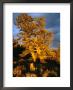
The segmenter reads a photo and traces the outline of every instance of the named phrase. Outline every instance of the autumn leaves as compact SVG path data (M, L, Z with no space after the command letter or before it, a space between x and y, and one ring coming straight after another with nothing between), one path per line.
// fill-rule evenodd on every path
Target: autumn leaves
M60 57L59 53L60 53L59 49L55 50L52 48L51 47L52 42L54 37L54 34L51 32L50 32L45 28L46 22L44 17L33 18L27 14L23 13L25 14L19 14L21 15L17 16L16 20L16 24L19 29L20 27L20 31L18 35L18 39L15 39L14 42L15 42L14 46L16 46L15 49L17 46L18 44L21 48L22 47L26 49L24 50L20 53L19 54L20 59L23 59L22 62L25 64L25 62L26 62L28 61L24 59L27 55L29 55L30 54L32 62L27 64L28 67L29 65L29 68L27 69L31 69L26 71L28 71L29 71L29 72L28 73L26 73L24 72L23 76L24 76L28 77L26 76L34 77L32 76L36 77L38 75L36 74L35 74L35 71L37 68L37 71L41 71L38 73L41 73L42 70L43 74L43 75L41 74L40 76L49 76L50 71L47 69L44 73L43 66L39 68L39 67L35 66L37 67L35 67L34 63L36 63L38 58L40 61L40 62L39 66L43 63L46 63L46 61L53 60L59 61L58 60L59 56ZM22 71L25 71L24 68L26 66L24 65L20 66L16 66L13 71L14 75L14 76L18 77L16 76L22 76L22 72ZM32 71L34 72L34 73L32 73L30 73L31 70ZM53 73L55 72L53 71L52 71ZM55 75L57 76L56 73Z

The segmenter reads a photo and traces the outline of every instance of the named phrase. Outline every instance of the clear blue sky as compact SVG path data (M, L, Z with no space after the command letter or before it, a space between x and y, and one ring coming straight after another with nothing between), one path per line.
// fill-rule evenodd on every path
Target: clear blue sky
M47 30L54 32L54 40L52 46L52 47L57 48L59 43L60 43L60 13L27 13L33 17L39 17L44 16L46 19L46 26ZM15 38L16 34L20 31L19 30L15 24L14 24L16 21L16 16L17 16L21 13L13 13L13 34Z

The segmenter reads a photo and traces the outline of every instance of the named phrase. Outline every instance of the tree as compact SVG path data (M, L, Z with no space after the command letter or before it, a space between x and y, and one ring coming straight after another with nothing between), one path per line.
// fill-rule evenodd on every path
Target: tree
M17 36L19 37L15 40L14 38L14 42L13 44L15 48L19 45L20 45L20 47L24 48L22 52L20 53L19 54L19 60L18 62L22 61L22 62L27 64L28 65L24 65L24 67L30 69L26 71L29 72L27 73L23 72L25 73L23 76L49 76L47 75L51 72L49 71L47 70L49 69L45 69L45 65L44 67L43 63L46 63L47 60L54 60L58 59L58 56L59 50L57 51L52 48L51 47L51 46L54 36L53 32L49 32L46 28L45 26L46 24L45 18L43 17L33 18L27 14L23 13L21 14L18 16L17 16L16 20L16 24L18 28L20 28L19 34ZM23 69L23 65L19 66L18 65L15 69L14 67L14 74L16 74L16 76L22 76L22 73ZM27 58L28 59L24 61L25 57L26 57L29 56L31 57ZM20 72L20 75L17 75L18 72ZM39 74L34 74L38 72L39 72ZM54 71L52 72L53 74L54 72ZM29 73L30 71L32 73ZM46 70L45 72L43 71ZM17 73L16 71L17 69ZM28 61L29 60L31 61ZM42 72L42 75L41 74Z
M45 18L44 17L40 17L36 19L31 17L32 16L28 16L28 14L21 14L21 15L17 17L16 21L16 25L20 28L20 33L18 34L19 38L20 41L21 39L22 45L22 46L26 48L26 50L21 54L19 55L22 57L26 56L28 53L31 53L32 57L34 61L35 62L37 58L40 58L41 62L44 62L45 59L49 57L50 57L51 52L50 48L53 38L53 33L48 31L47 29L46 31L45 24Z

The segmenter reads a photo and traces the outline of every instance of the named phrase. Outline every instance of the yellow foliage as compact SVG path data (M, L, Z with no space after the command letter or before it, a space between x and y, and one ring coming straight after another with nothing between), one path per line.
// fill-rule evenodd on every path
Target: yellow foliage
M21 15L17 17L16 25L21 28L22 31L20 35L21 38L20 38L22 41L22 46L26 48L26 50L22 52L23 53L19 55L22 57L23 57L27 55L29 53L30 53L34 62L35 62L38 57L40 60L41 61L43 61L48 58L56 59L57 57L59 59L60 54L59 56L59 49L58 51L58 55L56 55L56 52L52 51L51 50L50 46L52 42L53 38L53 33L48 31L49 30L46 30L44 26L45 24L45 18L43 17L41 17L36 20L30 16L27 15L29 14L21 14Z
M35 67L33 63L30 63L30 71L35 71Z
M21 66L17 66L13 71L13 74L19 76L21 76L22 72L22 67Z

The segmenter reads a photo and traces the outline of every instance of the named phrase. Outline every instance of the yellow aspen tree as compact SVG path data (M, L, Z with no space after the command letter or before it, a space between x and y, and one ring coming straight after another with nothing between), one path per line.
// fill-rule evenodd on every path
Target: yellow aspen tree
M48 31L48 29L47 31L45 27L46 23L45 18L43 17L38 17L37 20L34 18L33 18L27 14L23 13L25 14L19 14L21 15L17 16L16 20L16 24L18 27L19 29L20 27L20 33L18 34L19 38L22 43L22 46L26 48L26 50L21 53L20 56L23 57L27 55L29 53L30 53L34 62L35 62L37 58L39 58L41 62L45 62L45 58L46 59L51 56L53 57L54 55L52 54L55 54L50 51L52 50L50 50L53 39L53 33Z

